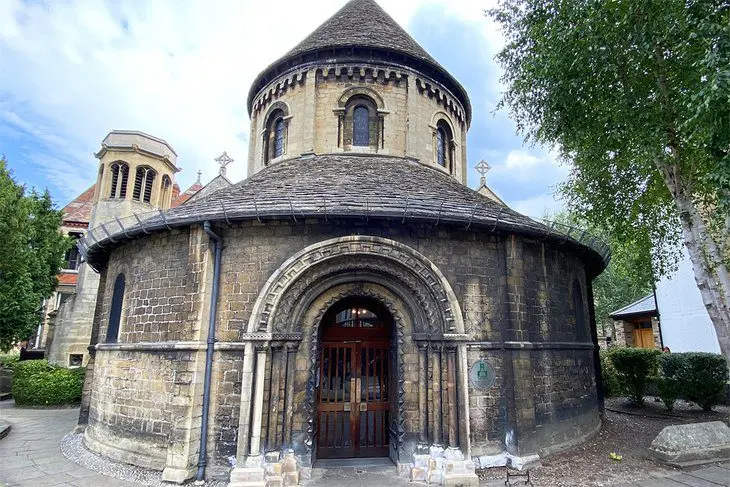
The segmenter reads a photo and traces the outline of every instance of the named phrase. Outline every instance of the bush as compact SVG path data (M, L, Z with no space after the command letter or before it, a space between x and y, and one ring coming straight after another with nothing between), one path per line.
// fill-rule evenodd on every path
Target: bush
M600 359L602 375L602 382L604 394L605 397L611 397L621 394L620 386L616 370L611 360L611 352L607 350L600 350Z
M675 402L680 396L682 392L682 380L685 362L681 354L676 354L666 353L659 356L659 375L656 382L659 396L669 412L673 411Z
M20 356L16 353L12 353L8 354L0 354L0 368L4 368L12 370L19 361Z
M681 358L683 362L680 379L682 383L682 394L687 400L695 403L705 411L710 411L712 407L722 402L725 386L728 380L728 372L727 363L724 357L718 354L693 352L687 353L671 354Z
M50 364L45 360L30 360L17 363L14 368L12 392L16 405L29 406L44 406L74 404L80 402L84 377L84 368L69 369Z
M621 388L628 396L631 401L639 405L643 404L644 395L652 376L656 376L658 360L657 359L661 352L652 349L630 348L620 348L610 351L611 360L616 370L619 383Z

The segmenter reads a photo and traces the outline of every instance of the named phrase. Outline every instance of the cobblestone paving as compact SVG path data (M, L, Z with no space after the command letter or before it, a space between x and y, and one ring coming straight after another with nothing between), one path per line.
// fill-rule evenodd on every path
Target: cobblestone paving
M9 422L12 426L10 433L0 441L0 487L129 487L141 485L109 477L84 467L64 457L60 447L61 440L72 430L78 416L78 409L58 409L52 410L15 408L12 401L2 401L0 405L0 419ZM407 481L398 478L381 467L366 468L335 468L324 470L317 469L312 482L308 482L307 486L330 487L367 487L408 485ZM664 478L647 480L636 484L627 484L616 487L730 487L730 462L702 467ZM504 485L504 480L492 480L482 486L493 486Z

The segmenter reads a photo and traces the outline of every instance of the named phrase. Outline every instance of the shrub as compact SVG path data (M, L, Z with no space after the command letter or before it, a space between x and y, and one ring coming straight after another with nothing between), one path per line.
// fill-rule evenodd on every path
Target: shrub
M659 356L659 375L656 382L659 396L669 412L673 411L675 402L681 394L682 390L682 378L685 365L685 361L681 354L676 354L666 353Z
M602 375L602 382L604 394L605 397L611 397L620 394L620 386L616 370L611 360L611 352L607 350L600 350L600 359Z
M31 406L44 405L42 406L73 404L80 402L84 377L84 368L69 369L50 364L45 360L30 360L17 363L14 368L12 392L16 405Z
M646 389L651 377L656 375L657 367L657 358L660 354L659 350L635 348L619 348L611 351L610 356L616 370L621 389L627 393L630 400L636 404L642 405Z
M693 352L694 353L681 353L673 355L682 357L683 365L680 378L682 385L682 394L687 400L695 403L705 411L709 411L722 400L725 386L728 380L728 372L727 363L724 357L718 354Z
M8 354L0 354L0 368L13 369L15 365L19 362L19 354L15 353Z

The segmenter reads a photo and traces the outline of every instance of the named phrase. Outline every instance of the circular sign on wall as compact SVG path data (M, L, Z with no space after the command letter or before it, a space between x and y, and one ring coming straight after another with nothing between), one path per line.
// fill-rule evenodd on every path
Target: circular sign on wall
M470 370L470 379L474 388L482 390L490 389L494 385L496 377L493 367L485 360L479 360L473 364Z

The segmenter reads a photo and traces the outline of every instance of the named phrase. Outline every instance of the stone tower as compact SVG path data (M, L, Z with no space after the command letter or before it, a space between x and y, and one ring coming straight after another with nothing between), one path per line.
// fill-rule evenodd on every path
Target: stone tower
M103 224L137 214L145 213L155 209L166 209L170 207L173 194L174 176L179 170L176 165L177 154L166 141L137 131L116 130L109 133L102 142L102 148L94 155L100 160L94 196L94 205L88 228L96 228ZM61 306L55 319L53 337L48 349L48 361L63 366L79 363L79 357L86 365L88 358L88 347L100 276L84 263L79 268L75 294Z

